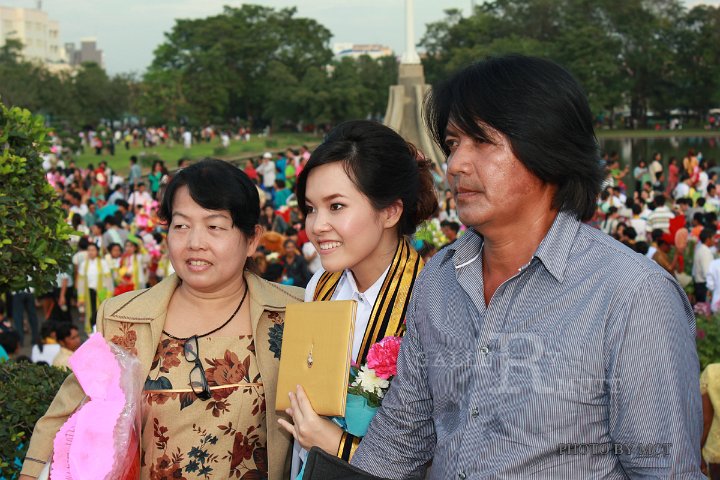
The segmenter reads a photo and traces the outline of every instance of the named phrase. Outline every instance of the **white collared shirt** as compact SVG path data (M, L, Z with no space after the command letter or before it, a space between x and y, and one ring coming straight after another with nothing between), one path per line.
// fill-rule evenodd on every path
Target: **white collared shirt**
M344 270L338 285L333 294L332 300L356 300L358 303L354 333L353 349L352 354L353 360L357 358L373 307L386 276L390 267L389 265L372 286L371 286L364 292L359 291L352 272L348 269ZM314 292L320 277L326 271L322 268L313 275L306 288L305 293L305 301L313 301Z

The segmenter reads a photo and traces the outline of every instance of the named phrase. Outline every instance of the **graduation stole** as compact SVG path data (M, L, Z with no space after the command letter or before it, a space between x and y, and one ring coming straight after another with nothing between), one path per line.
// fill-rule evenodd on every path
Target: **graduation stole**
M85 313L85 325L87 333L91 333L91 313L93 309L89 304L90 300L89 289L93 288L96 292L95 305L95 311L104 298L113 293L104 291L105 286L112 277L112 274L103 268L103 262L99 256L94 259L97 271L97 282L95 286L90 286L88 282L88 278L90 259L86 259L82 273L80 274L80 278L83 282L83 288L77 292L79 301L86 302Z
M96 257L94 260L97 271L97 282L95 286L90 286L87 281L89 270L90 259L87 259L84 263L84 268L81 275L84 281L84 288L78 292L79 300L84 301L89 300L89 295L88 290L92 288L98 292L104 288L106 278L110 276L108 272L104 268L100 257Z
M140 285L140 269L142 268L141 255L142 254L136 253L132 255L127 255L123 258L122 262L125 266L126 272L130 271L132 275L133 285L135 289L140 289L145 288L145 285Z
M356 360L358 365L363 364L371 346L387 336L400 336L404 333L406 313L411 293L417 276L424 265L422 258L410 245L405 239L401 238L386 276L372 310L359 352ZM344 272L325 272L321 275L315 290L313 300L318 301L330 301Z

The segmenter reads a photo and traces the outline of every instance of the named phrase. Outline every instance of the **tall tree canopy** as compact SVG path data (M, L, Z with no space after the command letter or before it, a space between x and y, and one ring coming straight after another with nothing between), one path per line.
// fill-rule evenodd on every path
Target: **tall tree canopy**
M598 113L629 106L633 125L644 126L650 109L659 114L666 114L673 108L692 110L700 115L719 101L717 69L720 51L717 46L720 34L720 7L699 6L687 11L678 0L489 0L478 6L470 17L463 17L458 10L447 10L445 19L429 24L421 43L429 53L424 61L428 78L434 82L470 62L492 55L514 53L543 56L557 61L572 71L587 91L593 110Z
M128 75L110 76L97 64L86 64L73 73L53 74L39 65L21 60L22 44L10 39L0 49L0 97L8 105L26 107L68 130L134 115L149 124L225 124L238 121L257 127L333 123L352 118L381 118L387 105L388 87L396 82L399 65L395 57L334 59L329 48L330 31L315 20L298 17L295 8L274 9L266 6L246 5L225 8L221 13L206 18L178 20L155 51L153 62L140 80ZM720 7L700 6L687 10L679 0L485 0L467 17L458 9L447 10L442 20L428 24L420 45L427 51L423 59L427 81L434 83L467 64L491 55L518 53L552 58L569 69L582 82L595 114L613 114L621 110L629 112L631 126L645 127L650 113L666 118L674 108L703 117L709 109L720 105Z
M152 107L146 112L150 117L159 114L185 116L196 122L216 121L236 117L250 119L261 118L278 91L290 89L311 70L321 68L330 63L333 54L328 47L331 35L329 30L312 19L297 18L295 7L276 10L268 7L246 4L238 8L225 6L223 13L208 18L177 21L171 32L166 34L166 41L156 49L154 60L144 78L145 85L142 104ZM176 103L173 107L157 102L156 92L160 92L161 97Z

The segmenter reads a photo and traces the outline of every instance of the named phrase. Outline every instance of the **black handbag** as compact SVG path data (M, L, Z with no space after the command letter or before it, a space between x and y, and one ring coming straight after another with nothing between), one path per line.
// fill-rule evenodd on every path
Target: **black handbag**
M303 480L386 480L367 473L341 459L329 454L317 447L313 447L309 453L306 462Z

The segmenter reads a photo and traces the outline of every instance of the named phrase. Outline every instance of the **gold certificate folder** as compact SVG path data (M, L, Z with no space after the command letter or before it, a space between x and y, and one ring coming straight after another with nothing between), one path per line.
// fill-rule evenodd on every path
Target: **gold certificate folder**
M278 377L276 403L276 410L281 411L290 407L289 392L295 392L297 384L303 387L315 412L320 415L329 416L344 416L354 335L357 302L353 300L345 301L321 301L290 304L286 310L280 363Z

